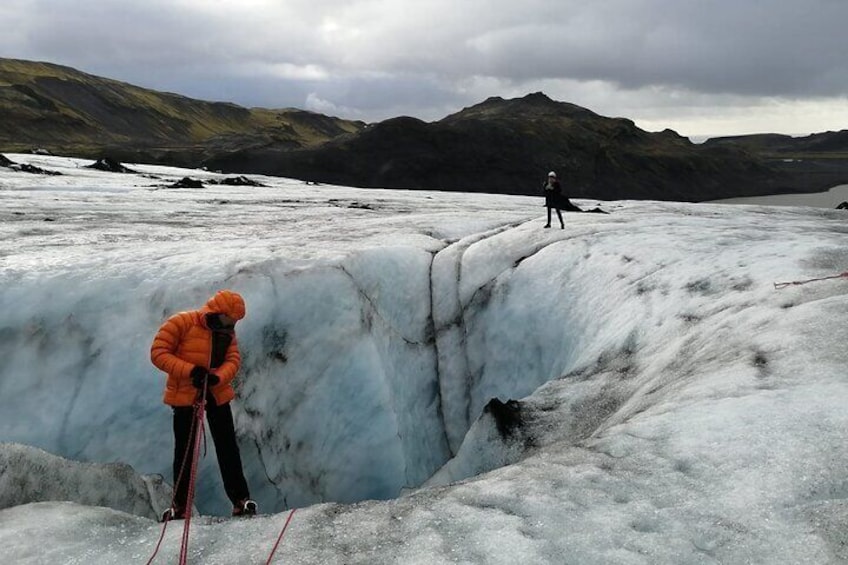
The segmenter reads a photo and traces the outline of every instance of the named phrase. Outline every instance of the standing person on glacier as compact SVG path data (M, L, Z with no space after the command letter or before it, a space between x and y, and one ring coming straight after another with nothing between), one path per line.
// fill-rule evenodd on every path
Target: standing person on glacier
M173 468L175 486L172 506L162 515L163 521L185 518L187 497L193 462L191 455L196 433L194 421L203 390L207 390L205 409L226 493L233 504L232 516L256 515L257 505L250 497L236 440L230 401L236 396L231 383L240 368L241 359L234 328L236 322L244 318L246 311L244 300L240 295L229 290L220 290L199 310L181 312L172 316L161 326L154 339L150 353L152 363L167 374L164 402L173 408L174 453Z
M561 229L564 229L564 224L560 209L560 200L562 197L562 188L555 172L551 171L548 175L547 179L543 186L543 192L545 196L545 202L547 210L547 222L545 228L551 228L551 209L556 208L556 213L561 225Z

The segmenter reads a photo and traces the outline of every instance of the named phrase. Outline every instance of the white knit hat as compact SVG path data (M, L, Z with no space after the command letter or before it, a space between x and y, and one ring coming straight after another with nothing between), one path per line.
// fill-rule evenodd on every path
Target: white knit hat
M557 176L555 172L553 171L552 171L548 173L548 177L551 177L556 178Z

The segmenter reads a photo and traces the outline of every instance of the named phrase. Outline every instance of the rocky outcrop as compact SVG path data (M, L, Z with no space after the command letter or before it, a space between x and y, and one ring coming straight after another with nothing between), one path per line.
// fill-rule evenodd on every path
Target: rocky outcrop
M0 154L0 167L3 167L22 172L45 175L56 176L61 175L61 172L46 170L30 164L25 163L23 164L17 163Z
M262 187L266 185L242 175L239 175L234 177L229 177L219 180L213 179L209 181L209 184L213 184L231 186L245 186Z
M154 519L158 518L160 512L170 505L171 490L160 475L141 475L136 473L130 465L120 463L100 464L78 462L63 458L34 447L11 443L0 443L0 509L41 501L70 501L86 505L107 507L129 513Z
M203 188L204 186L202 180L195 179L188 177L183 177L183 178L175 182L168 186L168 188Z
M117 161L109 157L99 158L96 162L86 167L89 168L108 172L123 173L134 173L136 172Z

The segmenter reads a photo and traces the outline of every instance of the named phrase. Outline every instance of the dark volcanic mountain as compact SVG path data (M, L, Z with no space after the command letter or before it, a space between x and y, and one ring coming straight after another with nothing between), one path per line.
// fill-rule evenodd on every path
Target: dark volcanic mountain
M233 104L200 101L169 93L163 93L91 75L66 67L51 64L0 58L0 113L2 120L0 131L0 152L24 151L36 147L59 153L98 158L105 153L117 159L197 166L205 157L227 151L256 148L272 143L276 147L300 148L322 143L338 135L356 131L365 125L361 122L353 122L295 109L280 110L248 109Z
M765 194L790 189L789 183L761 160L742 148L696 145L670 130L648 134L628 119L603 117L576 105L554 101L539 92L519 99L492 98L431 124L407 117L392 119L367 127L353 135L341 136L322 145L294 151L268 146L258 150L245 150L211 160L209 166L230 171L250 171L353 186L456 190L524 194L538 194L540 183L550 169L559 172L570 196L610 199L633 198L703 200L743 194Z
M572 197L704 200L735 196L821 190L848 181L846 159L819 160L775 158L777 144L794 142L779 135L746 143L716 140L697 146L670 130L649 134L625 118L608 118L571 104L554 101L539 93L512 100L492 98L433 123L402 116L371 125L294 109L274 110L240 107L234 104L207 102L145 89L51 64L0 58L0 151L13 152L41 148L60 154L197 167L201 165L230 172L281 175L312 181L358 186L538 194L541 181L550 169L562 176L566 192ZM809 141L802 151L823 151L825 147L844 147L844 131Z
M771 167L777 171L784 182L791 181L793 192L813 191L826 189L836 185L848 183L848 130L819 133L798 137L776 134L763 134L714 138L705 142L705 146L712 147L739 148L755 153L768 162Z
M761 134L714 138L707 140L704 145L711 146L729 146L742 147L763 154L769 154L775 157L789 157L800 154L807 157L814 155L824 158L848 158L848 130L842 130L814 134L806 136L796 137L778 134Z

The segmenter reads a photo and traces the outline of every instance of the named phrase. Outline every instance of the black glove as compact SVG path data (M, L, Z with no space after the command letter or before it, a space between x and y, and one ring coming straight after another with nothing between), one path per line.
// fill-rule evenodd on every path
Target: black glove
M198 389L203 390L205 380L208 389L216 385L220 382L220 378L216 375L207 371L205 368L196 365L192 370L190 374L193 386Z
M199 366L195 366L191 371L190 375L192 383L195 388L202 389L204 385L208 371L203 367Z

